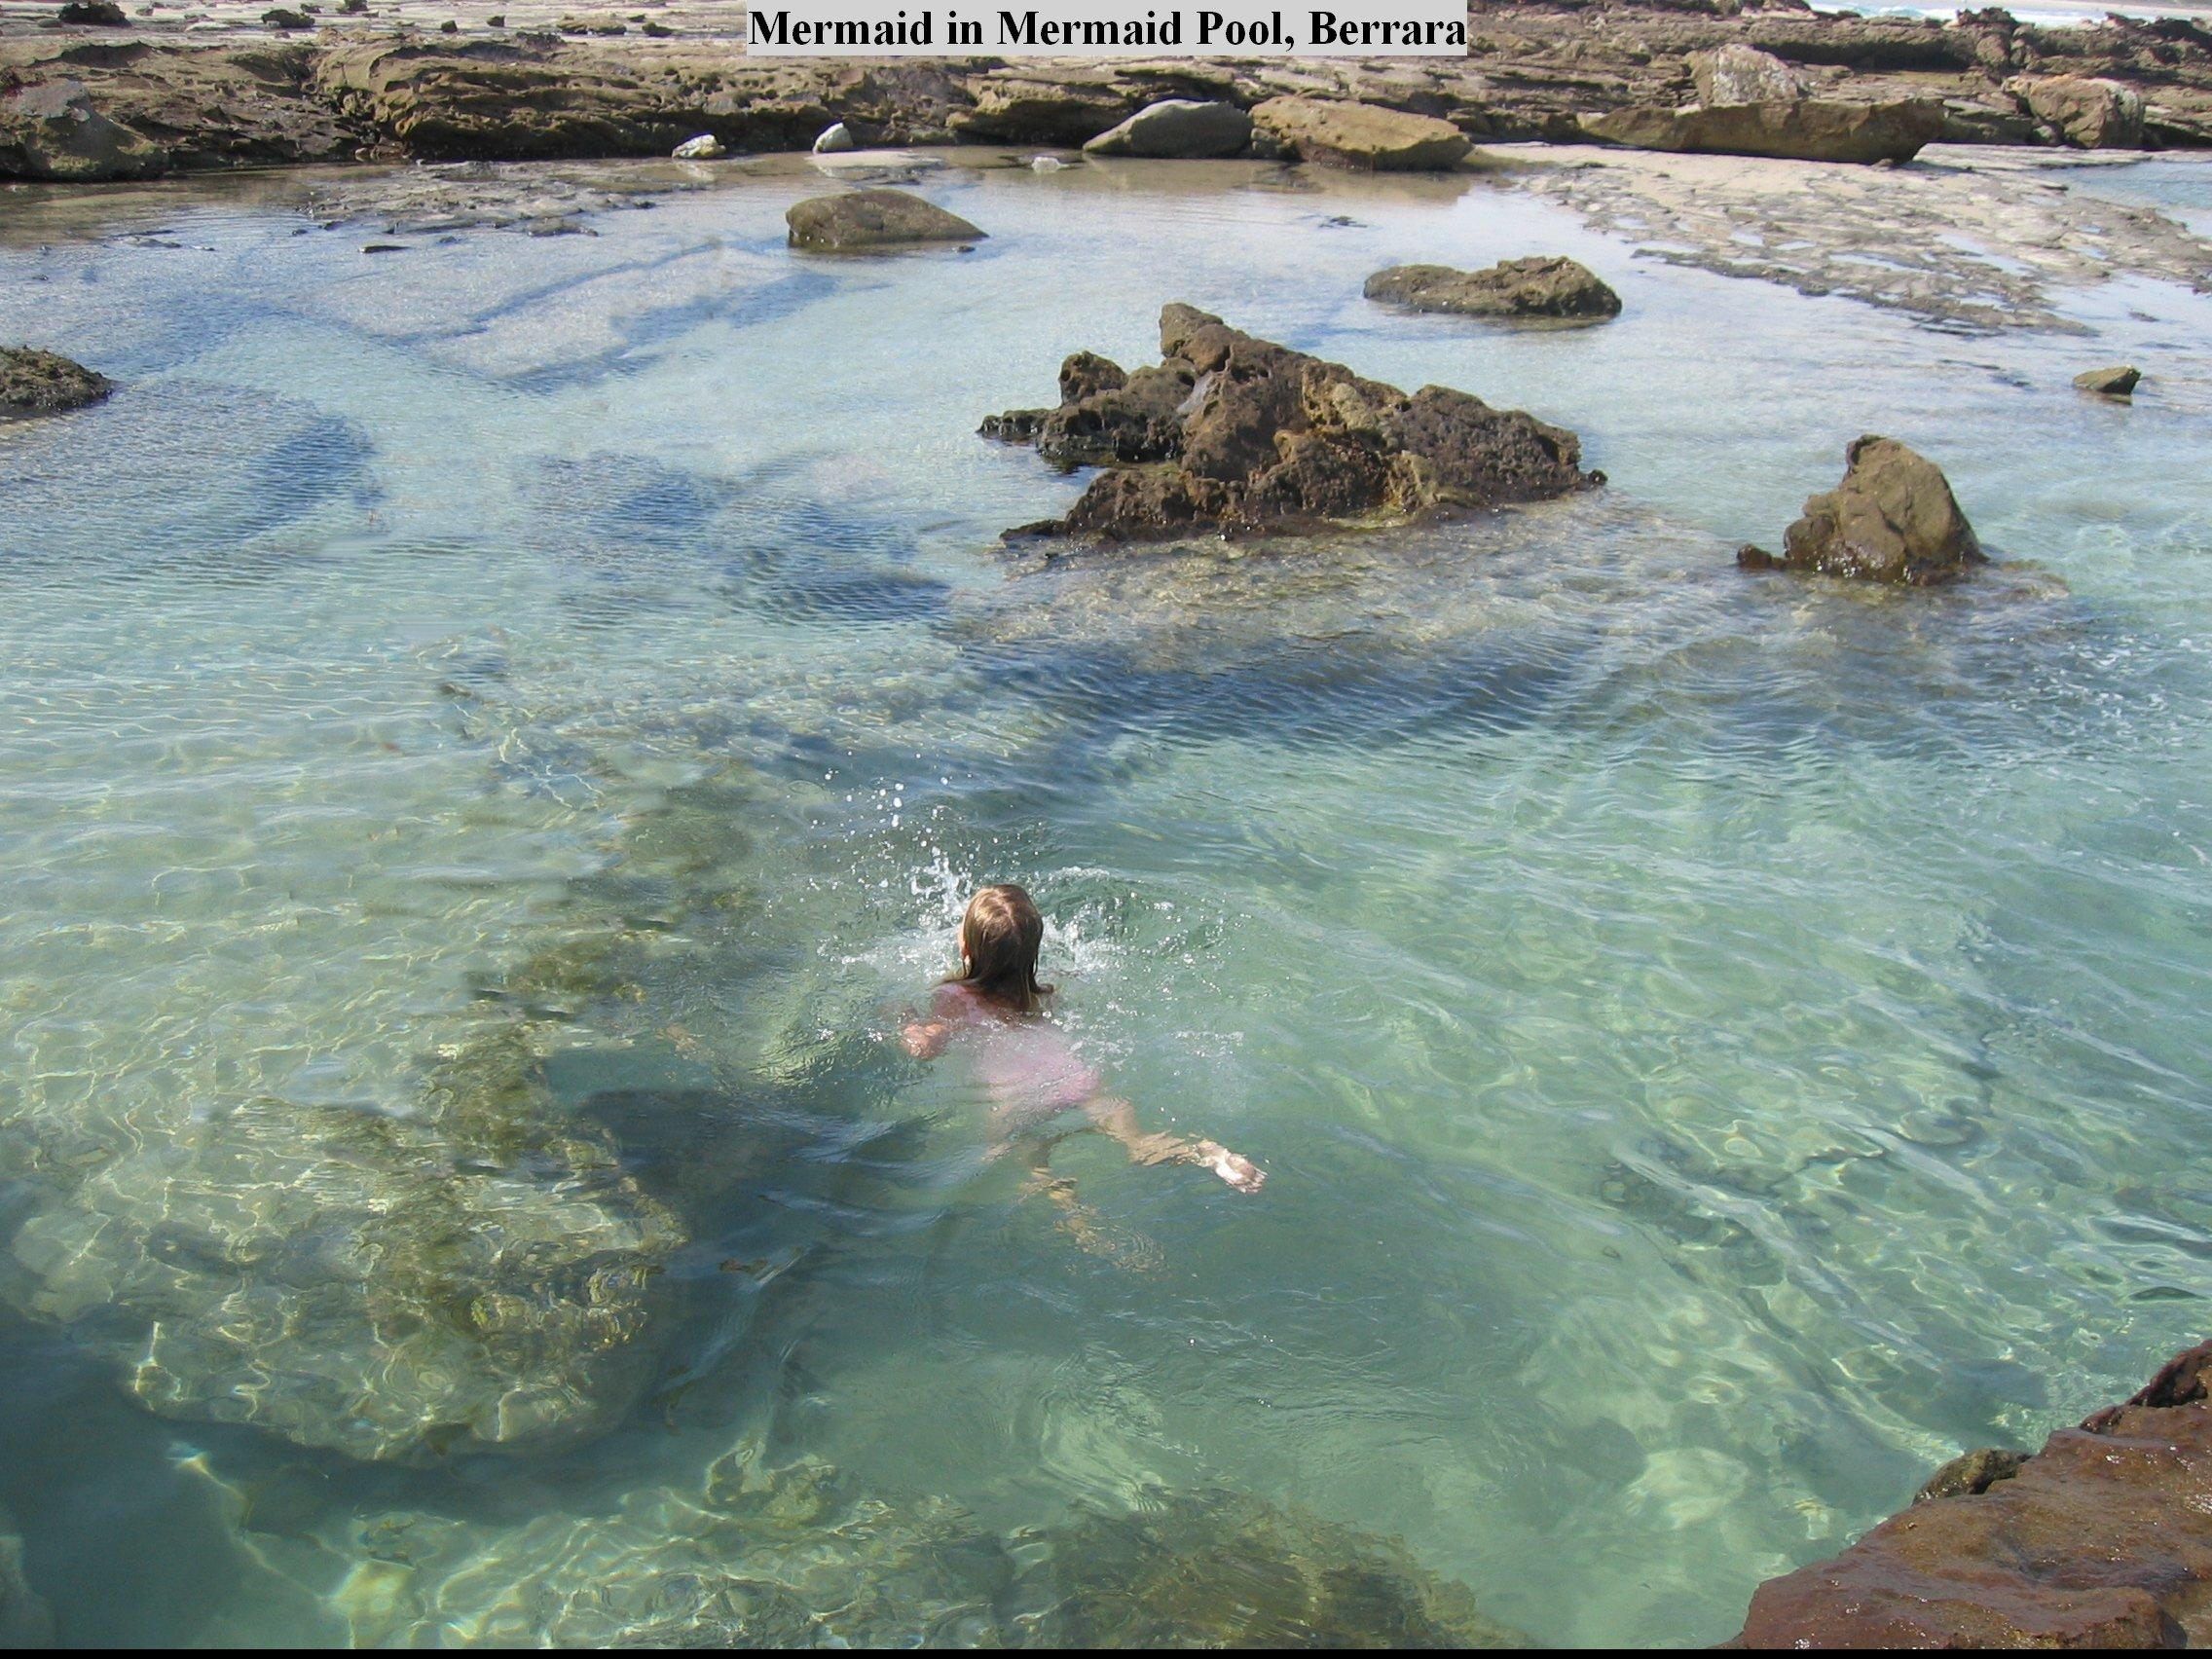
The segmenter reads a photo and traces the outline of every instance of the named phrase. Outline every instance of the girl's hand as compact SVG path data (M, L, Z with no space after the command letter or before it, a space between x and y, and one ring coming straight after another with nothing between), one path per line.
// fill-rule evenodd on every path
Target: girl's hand
M907 1052L916 1058L933 1058L942 1051L950 1026L944 1021L917 1021L906 1024L903 1032L903 1041Z
M1248 1160L1214 1142L1198 1142L1197 1161L1236 1191L1249 1194L1258 1192L1266 1182L1266 1173Z

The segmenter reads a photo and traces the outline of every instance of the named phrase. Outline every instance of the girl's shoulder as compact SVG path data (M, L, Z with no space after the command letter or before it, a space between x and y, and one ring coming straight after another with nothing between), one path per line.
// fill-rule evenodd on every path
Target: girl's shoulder
M932 1000L932 1015L940 1018L968 1018L984 1012L982 1000L971 986L959 981L945 981L936 986Z

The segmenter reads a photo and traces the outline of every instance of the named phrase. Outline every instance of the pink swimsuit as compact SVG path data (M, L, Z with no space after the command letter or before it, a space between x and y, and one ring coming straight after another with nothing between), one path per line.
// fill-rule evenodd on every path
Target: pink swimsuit
M963 1029L964 1044L974 1055L978 1078L995 1105L1025 1119L1043 1118L1081 1106L1098 1093L1103 1083L1098 1073L1083 1063L1062 1032L1044 1018L1004 1014L964 984L940 985L932 1002L936 1018L956 1022Z

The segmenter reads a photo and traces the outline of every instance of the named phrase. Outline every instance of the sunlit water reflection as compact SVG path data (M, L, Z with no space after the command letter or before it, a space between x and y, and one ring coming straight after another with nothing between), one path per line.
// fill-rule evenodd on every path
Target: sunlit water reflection
M601 1640L699 1630L764 1640L1143 1640L1189 1616L1161 1563L1215 1549L1260 1606L1408 1638L1510 1625L1551 1641L1717 1640L1758 1577L1840 1546L1960 1447L2026 1440L2125 1388L2199 1328L2212 1191L2201 1171L2207 1035L2208 302L2143 282L2076 298L2102 337L1962 342L1853 305L1656 266L1490 182L1316 180L1243 166L942 170L923 188L994 234L975 251L840 264L788 255L780 219L805 176L751 164L572 237L406 234L395 255L302 214L297 180L9 202L0 330L86 357L125 384L103 409L0 432L6 860L0 995L12 1063L0 1081L0 1499L66 1640ZM974 438L981 414L1044 399L1067 350L1143 361L1169 298L1403 385L1452 384L1574 427L1614 484L1600 497L1421 532L1014 571L994 536L1070 498L1035 456ZM1058 1155L1098 1223L1087 1248L983 1151L978 1101L886 1036L938 971L967 888L1018 878L1047 903L1067 1026L1151 1122L1227 1139L1272 1172L1257 1198L1077 1141ZM2009 572L1952 593L1883 596L1736 574L1734 543L1773 535L1866 428L1936 455ZM1370 307L1363 276L1410 257L1468 266L1538 250L1582 257L1623 292L1625 316L1589 332L1507 333ZM1392 1595L1329 1603L1299 1570L1367 1553ZM2082 354L2152 368L2132 409L2073 392Z

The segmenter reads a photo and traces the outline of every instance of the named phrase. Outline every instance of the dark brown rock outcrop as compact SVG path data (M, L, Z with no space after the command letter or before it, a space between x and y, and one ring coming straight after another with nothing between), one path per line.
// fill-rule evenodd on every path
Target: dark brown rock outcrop
M1363 290L1366 297L1423 312L1580 323L1599 321L1618 315L1622 304L1612 289L1578 262L1559 255L1507 261L1472 274L1433 264L1392 267L1368 277Z
M100 401L112 393L115 386L105 377L57 353L26 348L0 348L0 419L65 412Z
M1785 570L1896 584L1933 585L1952 580L1985 558L1940 468L1895 440L1868 434L1848 446L1846 476L1835 489L1808 498L1802 516L1788 529L1781 557L1750 545L1741 550L1738 563L1750 570Z
M2014 1462L2011 1473L1965 1481L1883 1523L1841 1555L1767 1582L1754 1594L1738 1647L2078 1647L2195 1645L2212 1637L2212 1342L2179 1354L2137 1395L2054 1434L2034 1456L1984 1454L1979 1475Z
M1496 410L1466 393L1431 386L1410 394L1334 364L1245 334L1189 306L1167 305L1161 316L1162 363L1123 376L1116 366L1084 353L1062 365L1062 393L1077 392L1055 409L1015 411L984 423L985 435L1035 443L1046 457L1063 465L1105 465L1064 518L1025 528L1032 533L1135 538L1171 535L1206 526L1246 533L1291 530L1330 521L1405 522L1447 507L1482 507L1555 498L1604 482L1601 474L1582 471L1576 435L1520 412Z

